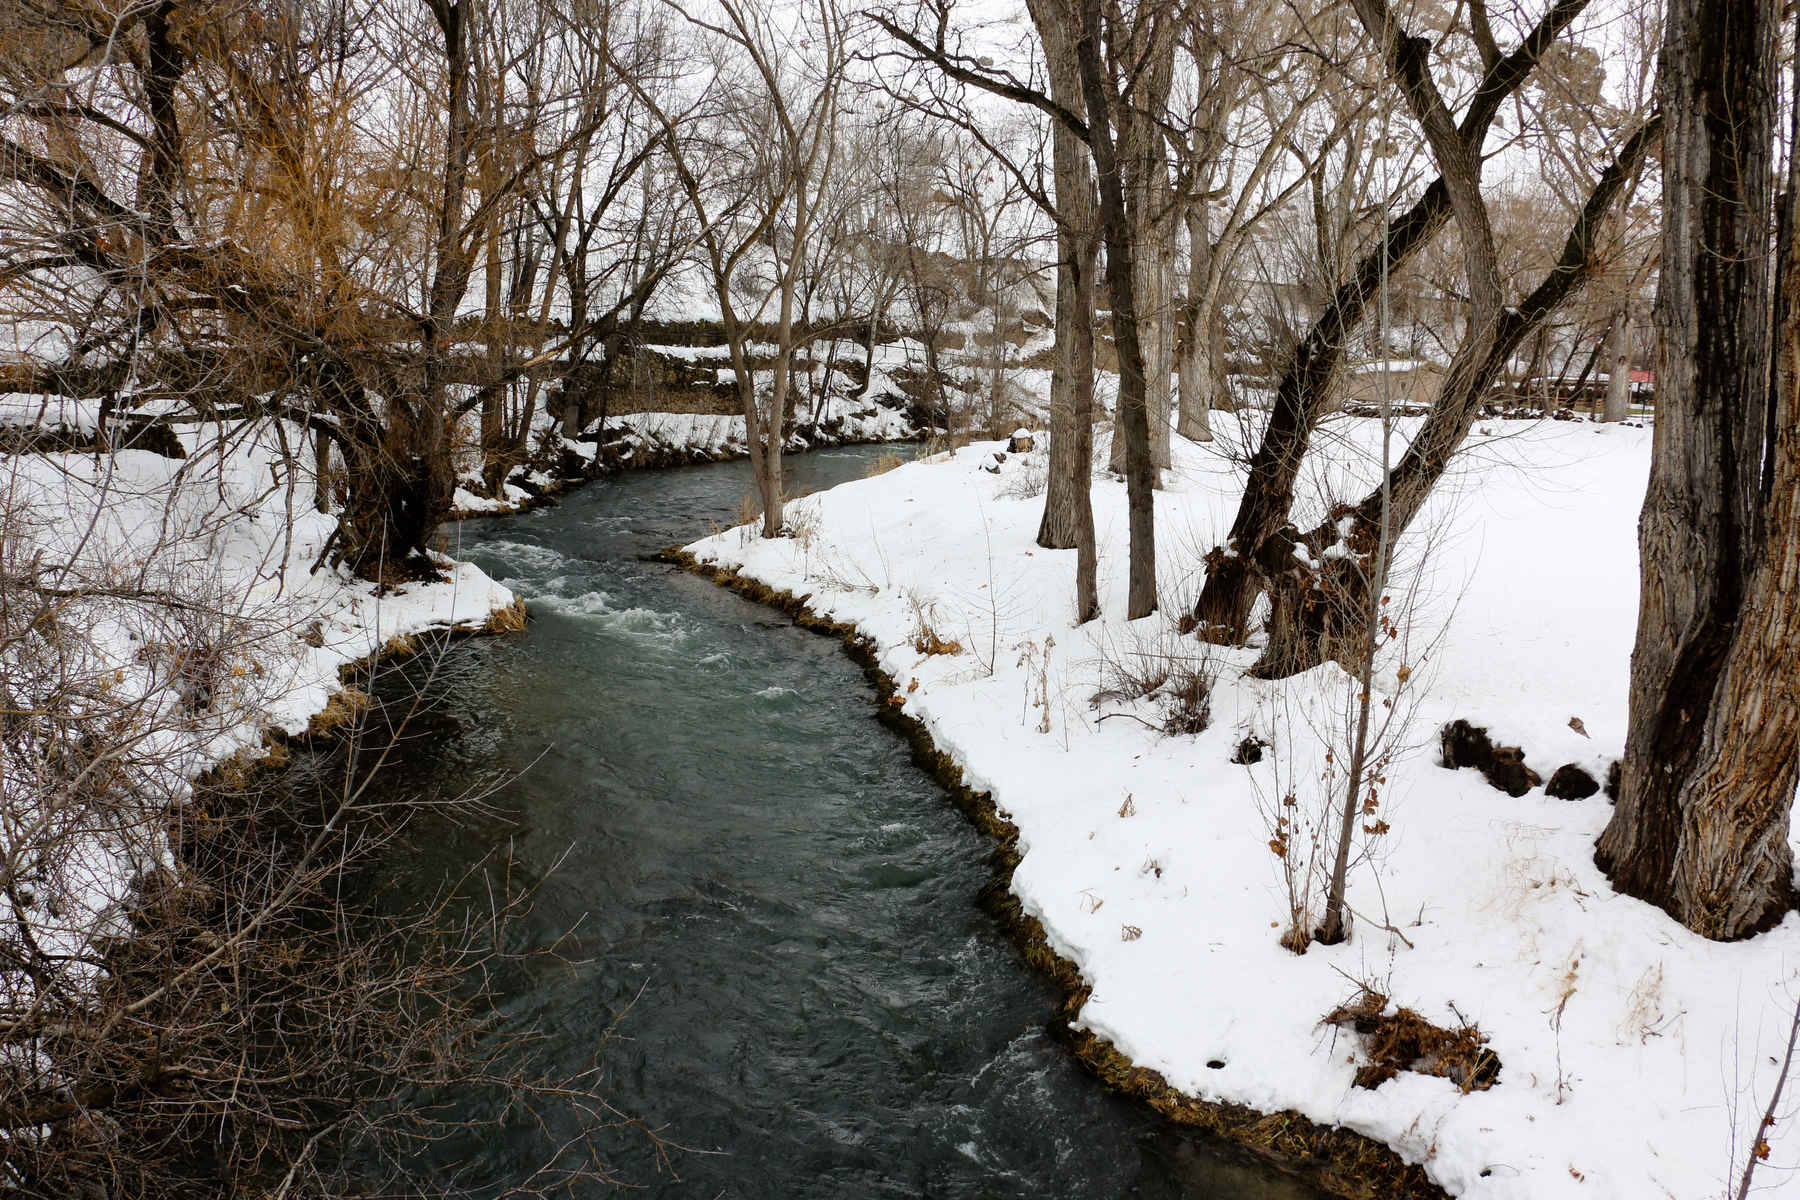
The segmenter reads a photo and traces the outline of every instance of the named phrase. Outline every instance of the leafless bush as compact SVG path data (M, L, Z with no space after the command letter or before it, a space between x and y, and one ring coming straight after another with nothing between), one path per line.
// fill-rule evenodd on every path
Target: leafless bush
M1212 646L1181 637L1175 628L1159 621L1130 627L1124 644L1109 641L1101 646L1096 666L1101 686L1089 699L1090 708L1104 710L1098 719L1127 718L1172 737L1202 733L1211 723L1211 696L1218 674ZM1181 612L1181 605L1164 605L1163 612ZM1152 711L1137 711L1147 700Z

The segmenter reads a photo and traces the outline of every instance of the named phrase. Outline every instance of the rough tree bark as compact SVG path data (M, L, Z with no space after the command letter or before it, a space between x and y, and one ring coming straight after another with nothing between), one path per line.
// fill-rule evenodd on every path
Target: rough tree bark
M1774 229L1770 180L1780 92L1776 62L1782 20L1780 0L1672 0L1659 72L1660 102L1669 124L1663 167L1663 243L1657 301L1657 407L1651 475L1639 524L1642 596L1632 674L1630 717L1618 804L1597 845L1596 859L1618 890L1659 906L1696 933L1722 940L1747 936L1774 923L1792 904L1792 857L1787 840L1800 735L1797 705L1800 547L1800 397L1795 396L1800 337L1790 305L1781 327L1777 396L1770 391L1774 312L1768 264ZM1785 288L1800 285L1791 251L1781 269ZM1792 221L1792 163L1787 218Z
M1126 441L1126 471L1129 541L1128 620L1146 616L1156 610L1154 515L1154 480L1146 399L1145 362L1138 334L1133 267L1133 239L1119 162L1111 134L1111 110L1118 100L1102 55L1102 20L1099 0L1080 0L1077 52L1088 116L1088 143L1098 178L1100 220L1107 253L1106 272L1113 303L1114 338L1119 360L1118 435Z

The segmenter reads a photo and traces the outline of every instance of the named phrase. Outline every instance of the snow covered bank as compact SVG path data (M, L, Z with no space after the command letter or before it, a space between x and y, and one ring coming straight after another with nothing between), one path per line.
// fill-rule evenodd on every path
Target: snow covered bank
M31 899L15 930L84 963L100 961L100 939L128 932L125 910L134 876L167 862L166 817L185 803L197 775L242 753L259 754L269 733L299 735L341 692L343 669L430 631L517 628L524 616L517 597L473 566L442 557L443 581L381 588L317 562L337 519L313 508L313 479L282 467L281 432L289 446L303 445L299 429L259 423L183 428L184 459L131 450L108 454L26 454L3 457L0 534L0 688L10 711L0 786L0 850L9 878L31 881ZM37 985L23 974L0 971L0 989L17 1002Z
M505 486L505 500L483 496L472 489L480 486L479 462L468 464L455 497L456 516L491 515L521 511L546 496L615 470L676 466L748 457L746 422L742 414L649 411L612 416L589 428L578 441L554 435L551 417L541 414L535 437L542 449L533 462L518 470ZM797 452L843 445L916 440L923 432L901 409L875 399L900 395L889 377L879 371L869 397L858 399L834 392L821 399L816 415L808 410L786 442L786 451ZM656 347L657 352L701 357L722 347Z
M1103 620L1072 627L1073 554L1037 548L1036 456L1011 456L992 473L994 444L977 445L797 502L789 512L794 537L765 542L733 529L689 547L696 557L801 597L819 617L855 626L897 688L894 699L1019 829L1015 894L1093 989L1077 1022L1190 1096L1342 1126L1390 1145L1453 1195L1488 1198L1708 1196L1722 1193L1774 1082L1794 1002L1800 917L1749 943L1722 946L1691 936L1657 911L1613 893L1590 858L1608 801L1505 796L1473 773L1437 766L1437 730L1459 716L1485 725L1545 776L1566 762L1600 773L1621 752L1637 589L1635 524L1648 465L1649 430L1565 423L1492 423L1479 431L1441 498L1416 526L1395 591L1411 611L1380 690L1404 717L1366 857L1351 874L1350 903L1359 916L1350 942L1294 955L1277 943L1290 911L1274 821L1291 810L1290 841L1304 843L1332 797L1324 787L1351 683L1334 665L1279 684L1241 678L1255 650L1207 648L1171 629L1200 582L1199 554L1221 537L1239 494L1232 428L1213 449L1176 441L1176 470L1156 500L1164 613L1124 622L1126 518L1122 484L1095 481ZM1448 1079L1407 1070L1372 1089L1352 1085L1366 1052L1358 1036L1321 1023L1365 985L1449 1029L1473 1022L1501 1064L1496 1086L1467 1092ZM1170 690L1135 696L1123 678L1173 664L1213 674L1210 726L1197 735L1167 735ZM1374 423L1340 417L1329 424L1335 467L1307 473L1307 514L1371 475ZM1778 1169L1800 1154L1782 1119L1761 1183L1800 1195L1800 1182Z
M670 465L683 462L701 462L748 456L748 446L743 415L648 412L610 418L597 434L602 447L618 465ZM818 420L804 422L787 440L786 449L795 452L847 444L914 440L921 432L900 410L833 396L828 399Z

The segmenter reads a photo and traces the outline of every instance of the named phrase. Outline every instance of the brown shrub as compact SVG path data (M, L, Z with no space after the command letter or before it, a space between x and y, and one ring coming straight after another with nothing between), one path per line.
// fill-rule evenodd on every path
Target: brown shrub
M903 465L907 460L897 453L890 451L884 453L869 464L864 473L865 478L875 477L886 473Z
M1404 1070L1451 1079L1465 1092L1489 1089L1498 1080L1501 1064L1497 1056L1486 1047L1486 1038L1474 1024L1465 1023L1453 1031L1436 1025L1404 1006L1388 1012L1389 997L1363 984L1357 995L1328 1014L1322 1023L1351 1030L1361 1036L1367 1062L1356 1070L1354 1085L1373 1089Z

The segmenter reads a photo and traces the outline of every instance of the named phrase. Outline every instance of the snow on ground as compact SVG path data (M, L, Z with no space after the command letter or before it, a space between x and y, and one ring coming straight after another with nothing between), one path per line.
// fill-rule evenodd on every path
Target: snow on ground
M69 784L55 754L32 749L56 744L55 726L20 725L9 732L5 771L0 774L0 851L10 871L37 882L34 936L91 962L94 938L121 930L121 903L136 872L165 860L161 813L186 799L192 779L211 766L262 744L267 729L300 734L340 689L340 669L373 655L394 638L453 628L479 628L517 599L473 565L442 558L444 582L399 585L385 593L341 570L315 566L337 519L314 509L312 478L283 473L273 424L186 427L183 460L146 452L5 456L0 481L0 547L15 613L33 595L49 606L27 629L17 617L0 612L0 685L17 717L68 714L103 726L120 781L111 793L120 807L83 815L81 804L46 813L46 799ZM0 986L12 995L31 984L0 971ZM288 445L304 445L300 429L288 427ZM57 832L64 819L92 825Z
M1296 956L1276 944L1289 908L1268 814L1292 788L1299 828L1323 818L1326 745L1341 743L1350 678L1331 665L1279 684L1241 678L1255 650L1207 648L1170 627L1201 581L1199 554L1223 536L1242 484L1232 458L1246 432L1216 415L1220 441L1207 448L1176 438L1176 465L1156 503L1164 614L1124 621L1127 529L1123 484L1100 476L1094 489L1104 619L1072 626L1073 553L1037 548L1042 455L1011 456L992 474L993 442L840 486L789 508L793 537L765 542L733 529L690 547L700 559L735 567L870 635L909 712L1022 830L1014 890L1094 988L1080 1021L1187 1093L1350 1127L1391 1145L1454 1195L1493 1200L1718 1196L1772 1088L1796 995L1800 915L1748 943L1719 945L1691 935L1653 908L1614 894L1590 857L1610 811L1605 795L1564 803L1537 789L1517 799L1437 764L1436 730L1456 716L1487 724L1544 775L1570 760L1599 771L1622 751L1637 589L1635 524L1648 467L1650 430L1570 422L1485 424L1404 546L1395 591L1410 608L1407 636L1385 662L1381 695L1407 718L1380 807L1389 828L1351 875L1354 938ZM1372 1090L1352 1086L1360 1042L1320 1020L1354 994L1361 981L1444 1026L1476 1022L1503 1064L1497 1086L1465 1094L1450 1080L1406 1072ZM1117 681L1109 665L1167 656L1204 661L1217 675L1210 727L1195 737L1161 734L1159 700L1091 699ZM1340 416L1323 431L1339 464L1302 481L1309 513L1372 477L1377 424ZM1762 1184L1800 1196L1799 1141L1781 1121ZM927 656L913 647L922 620L962 652ZM1229 761L1249 734L1272 743L1254 767Z
M0 393L0 426L91 433L98 427L100 404L99 400L79 399L57 395L14 393Z

